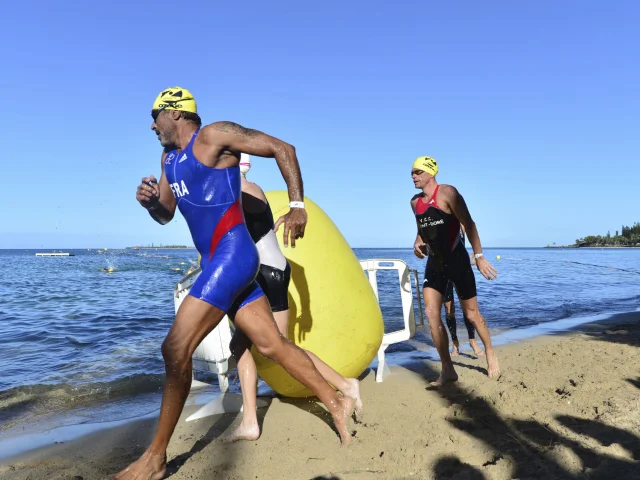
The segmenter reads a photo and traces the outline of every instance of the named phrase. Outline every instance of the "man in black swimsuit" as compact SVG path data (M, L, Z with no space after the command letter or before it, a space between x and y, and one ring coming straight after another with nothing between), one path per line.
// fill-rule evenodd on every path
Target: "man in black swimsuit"
M428 247L429 255L426 267L423 288L426 310L434 343L442 362L442 370L440 378L431 384L438 387L449 381L456 381L458 377L453 366L448 349L448 338L441 317L442 304L448 281L452 282L456 288L464 314L475 327L485 347L489 378L496 378L501 374L497 357L493 348L485 321L478 309L475 280L468 255L460 238L461 223L467 233L473 250L477 268L483 276L489 280L495 279L498 273L482 254L482 247L476 226L460 193L452 185L438 185L435 177L438 172L438 165L432 157L418 157L413 165L411 173L414 185L423 192L414 196L411 201L412 210L416 218L418 233L414 246L414 253L420 258L425 258L424 250Z
M455 356L459 355L460 351L459 341L457 335L457 330L454 299L453 293L454 289L453 282L449 281L444 296L444 301L446 324L451 336L453 347L451 352L451 356ZM463 318L468 334L469 344L473 350L476 356L483 356L484 352L477 344L475 338L475 329L472 323L467 318L463 311ZM461 236L461 241L464 247L465 241L465 236L464 227L461 226L460 234ZM475 265L475 259L473 264L471 265Z

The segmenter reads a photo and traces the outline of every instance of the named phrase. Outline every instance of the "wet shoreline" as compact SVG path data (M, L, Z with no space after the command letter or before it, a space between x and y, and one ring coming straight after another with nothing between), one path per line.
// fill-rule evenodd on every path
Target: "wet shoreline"
M89 421L72 411L59 417L55 415L43 422L31 426L19 425L0 431L0 464L33 452L53 445L76 440L81 437L105 430L128 425L134 422L157 419L161 397L160 393L130 399L132 412L139 412L124 419L96 421L93 415ZM495 347L530 341L540 338L602 329L608 325L615 325L626 322L640 322L640 309L634 311L569 318L515 329L491 329L492 341ZM411 339L398 345L402 351L388 351L386 358L390 366L409 367L422 360L438 361L437 353L431 345ZM192 389L184 411L193 410L219 395L218 385L213 384L204 388ZM470 356L466 337L461 331L459 335L462 355ZM258 394L270 399L276 397L273 391L263 384ZM417 326L417 332L428 334L428 326ZM377 358L368 367L369 372L377 370ZM237 390L233 384L231 388L232 393ZM137 399L141 403L136 406ZM98 410L105 412L100 406Z

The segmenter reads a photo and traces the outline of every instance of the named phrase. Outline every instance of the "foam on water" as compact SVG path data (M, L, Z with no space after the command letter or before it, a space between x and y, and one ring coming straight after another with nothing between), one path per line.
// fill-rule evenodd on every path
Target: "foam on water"
M152 418L157 416L157 412L153 411L136 417L124 418L117 420L92 423L83 423L80 418L75 422L68 425L58 426L51 429L46 428L41 431L23 434L4 439L0 439L0 460L8 459L15 456L23 454L36 449L70 441L85 435L109 428L113 428L125 424L134 419L139 419Z

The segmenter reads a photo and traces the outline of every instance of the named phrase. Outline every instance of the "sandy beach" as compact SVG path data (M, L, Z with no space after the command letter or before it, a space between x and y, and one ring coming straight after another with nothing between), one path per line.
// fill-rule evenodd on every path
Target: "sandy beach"
M270 399L269 407L261 410L263 434L258 441L224 445L219 439L240 421L236 415L217 416L187 423L183 420L198 407L188 406L170 444L167 478L180 479L403 479L420 479L601 478L640 479L640 312L619 315L605 322L585 324L564 333L544 336L496 348L504 374L497 380L487 379L485 360L471 356L468 346L463 344L463 355L453 358L461 381L437 390L427 385L438 376L439 363L426 360L403 366L392 366L389 379L376 384L373 370L363 373L361 391L365 406L364 423L353 425L353 444L347 449L341 448L322 405L313 400ZM156 423L155 418L133 422L61 444L52 445L0 463L0 479L100 479L119 470L141 454L152 437Z

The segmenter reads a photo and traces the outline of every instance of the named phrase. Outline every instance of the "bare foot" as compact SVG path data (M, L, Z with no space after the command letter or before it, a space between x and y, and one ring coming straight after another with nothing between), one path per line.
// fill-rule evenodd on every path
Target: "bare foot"
M453 356L459 356L459 343L455 342L457 343L454 343L452 351L450 355Z
M351 434L349 430L349 421L354 411L356 402L354 398L338 393L337 398L339 405L336 406L331 413L336 428L340 436L342 446L348 447L351 441Z
M446 383L456 382L458 380L458 376L454 369L445 371L443 370L439 378L435 381L430 383L431 386L438 387L442 386Z
M363 417L363 403L360 395L359 388L359 380L354 378L347 378L347 383L349 384L349 388L342 392L345 395L354 399L355 399L355 421L361 424Z
M475 339L471 339L470 338L469 343L474 352L477 357L484 356L484 352L477 344Z
M497 357L492 348L491 350L487 350L487 362L488 378L496 378L500 376L500 369Z
M166 469L166 454L152 454L148 449L139 459L117 474L112 478L115 480L160 480L164 477Z
M257 440L260 436L260 429L258 424L253 422L249 422L245 423L244 419L239 426L231 433L222 439L222 443L231 443L242 440L248 440L253 441Z

